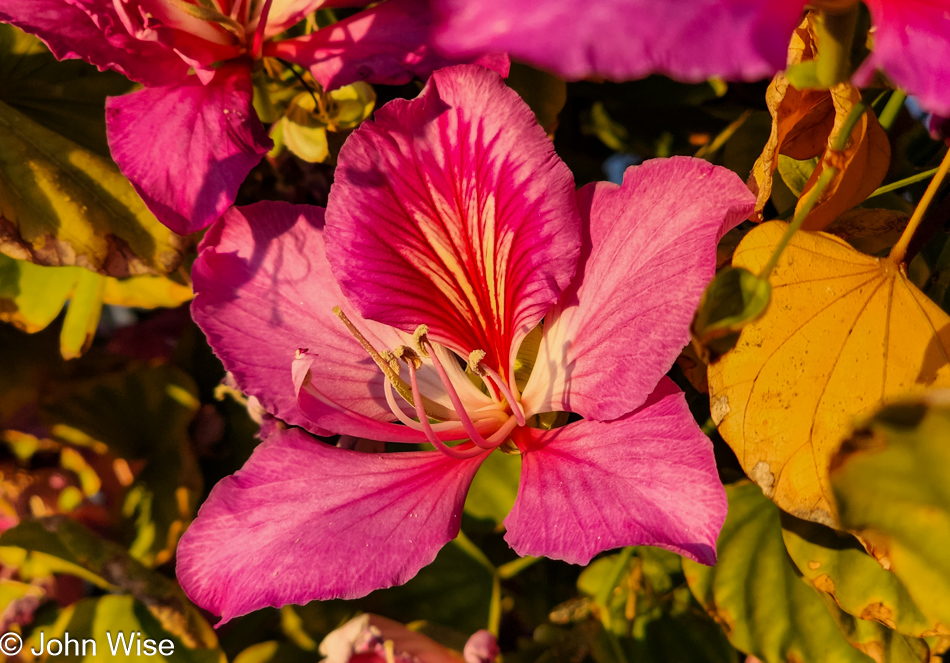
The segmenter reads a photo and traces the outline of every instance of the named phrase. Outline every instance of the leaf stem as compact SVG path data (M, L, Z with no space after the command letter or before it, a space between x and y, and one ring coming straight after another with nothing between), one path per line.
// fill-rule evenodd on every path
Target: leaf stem
M939 166L931 169L880 187L869 195L867 199L899 189L903 187L931 177L937 173Z
M482 551L460 530L454 542L459 548L493 575L497 575L497 569L488 559Z
M503 579L508 579L515 576L525 569L537 562L540 558L528 556L511 561L500 566L497 570L499 576Z
M614 589L618 584L623 574L629 563L634 551L634 546L624 548L618 556L612 568L599 588L594 600L601 607L601 621L609 631L610 625L609 600Z
M496 572L493 576L493 585L492 594L489 611L488 624L488 630L497 638L499 635L500 624L502 613L501 588L501 578Z
M897 243L891 251L887 259L890 263L897 265L903 262L906 251L915 232L919 226L928 207L934 198L950 167L950 150L947 151L934 177L931 181Z
M736 132L748 119L753 113L753 109L749 109L744 112L735 120L722 130L713 140L699 148L693 157L700 158L708 158L715 154Z
M906 93L900 90L895 90L888 100L886 105L879 115L879 122L884 130L889 132L900 110L903 106L906 99Z
M839 173L839 168L826 162L823 170L802 206L796 212L792 221L779 241L768 262L759 274L760 278L767 280L777 264L792 237L799 229L815 206L823 192ZM854 128L868 107L863 101L854 105L831 146L826 151L823 159L827 159L831 155L842 152L846 149Z

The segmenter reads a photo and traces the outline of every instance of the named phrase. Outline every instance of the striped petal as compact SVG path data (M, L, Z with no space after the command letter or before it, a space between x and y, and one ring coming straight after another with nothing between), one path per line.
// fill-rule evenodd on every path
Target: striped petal
M363 316L409 332L426 323L431 337L466 356L475 349L487 352L486 362L505 376L519 341L537 324L573 276L580 247L580 222L570 173L528 107L494 72L472 64L436 71L417 100L394 100L354 132L342 149L327 210L328 257L343 290Z

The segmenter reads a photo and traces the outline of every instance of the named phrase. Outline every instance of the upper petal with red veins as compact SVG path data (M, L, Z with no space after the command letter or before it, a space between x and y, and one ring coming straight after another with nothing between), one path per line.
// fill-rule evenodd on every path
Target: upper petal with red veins
M210 84L203 85L197 76L190 76L177 87L144 89L124 96L108 98L106 109L107 133L113 158L156 217L176 233L187 234L203 229L216 219L233 203L239 187L248 173L273 145L252 106L252 88L249 68L229 64L218 69Z
M298 429L279 431L256 449L241 471L218 482L179 544L177 570L182 587L195 604L222 616L223 622L263 607L337 598L355 599L377 589L406 582L433 560L441 547L457 535L465 496L474 474L485 455L460 462L437 452L370 454L344 450L319 443Z
M382 373L331 310L338 305L383 349L390 349L400 342L395 331L378 324L364 321L350 308L332 275L325 254L322 208L267 201L230 209L211 228L204 239L192 271L196 296L192 305L193 316L228 371L232 373L242 390L258 398L266 409L291 424L303 426L319 434L358 432L326 427L305 416L298 407L292 371L297 349L306 349L316 358L314 379L324 392L332 395L340 407L381 422L394 419L385 401Z
M860 85L869 84L875 70L881 69L896 85L919 98L922 107L939 115L950 116L950 2L946 0L865 0L871 12L874 27L872 52L855 75L855 82Z
M173 51L158 43L138 40L127 33L118 18L111 0L4 0L0 9L0 22L8 22L41 39L58 59L81 59L98 66L100 70L113 69L133 80L149 86L172 85L187 76L188 67Z
M523 429L519 445L523 453L521 483L515 505L504 523L508 531L505 538L517 554L547 557L585 565L597 552L621 546L640 545L659 546L708 565L716 561L715 543L726 514L727 500L717 473L712 444L699 429L691 415L682 392L668 378L664 378L646 403L633 413L612 422L583 421L549 431Z
M717 240L751 213L755 198L736 174L697 158L677 157L663 160L653 160L627 170L622 186L604 182L586 186L577 193L582 216L589 218L589 234L585 240L576 278L547 319L539 355L521 400L528 412L571 411L596 420L608 420L627 414L643 402L689 340L689 325L704 288L715 272Z
M477 348L487 352L486 362L505 375L513 347L542 317L574 274L580 242L580 222L574 197L572 177L526 104L493 72L469 64L437 71L417 99L392 101L376 113L375 122L363 122L342 148L327 211L328 257L342 289L364 316L410 332L422 323L428 325L431 338L466 355Z
M309 68L315 79L326 89L332 89L361 80L381 84L403 84L415 77L425 78L437 69L461 62L476 62L507 77L509 62L506 55L479 53L469 58L448 58L432 48L429 37L432 17L427 0L389 0L304 37L270 43L265 46L265 55L283 58Z
M714 76L730 79L752 80L768 77L785 66L788 41L801 16L804 0L599 0L593 3L588 0L433 0L439 21L435 33L436 44L447 53L458 55L488 50L501 51L573 80L595 76L618 80L641 78L654 72L682 80L698 82Z

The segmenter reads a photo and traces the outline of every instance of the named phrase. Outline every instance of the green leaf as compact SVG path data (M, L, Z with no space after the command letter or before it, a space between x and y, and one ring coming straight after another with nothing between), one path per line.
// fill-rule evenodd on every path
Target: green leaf
M946 628L923 614L908 593L898 576L884 569L860 544L853 536L816 523L800 520L782 512L783 539L789 554L804 577L819 590L825 592L834 599L841 608L855 617L879 622L902 633L917 637L930 636Z
M101 72L95 67L79 60L57 61L39 39L25 33L10 25L0 24L0 100L19 110L50 130L63 134L82 146L105 157L109 157L105 126L104 105L107 97L123 94L131 90L134 84L120 74L112 71Z
M779 153L777 169L782 179L796 198L800 197L812 173L817 166L819 159L818 157L806 160L797 160Z
M9 105L0 101L0 226L3 237L0 249L9 256L51 266L80 265L106 275L121 277L142 274L171 272L180 265L186 243L157 221L113 162L44 127Z
M551 74L513 61L506 84L519 93L535 114L538 122L550 136L557 130L559 114L567 101L567 87L566 82ZM606 116L606 111L602 108L595 112L603 114L591 119L593 122L610 120ZM610 136L618 131L616 125L607 129L607 140L611 140ZM626 132L621 127L620 132Z
M129 489L123 509L131 554L148 565L158 565L170 559L179 537L193 516L201 489L201 479L191 446L189 426L200 406L197 389L190 377L176 368L165 366L144 367L134 366L88 378L59 381L47 391L43 403L44 419L50 427L53 438L65 443L92 446L102 443L114 455L128 461L145 461L145 465Z
M11 323L21 330L32 333L42 330L56 318L75 287L80 273L70 268L46 268L27 261L13 259L0 253L0 320Z
M673 661L684 661L725 663L737 661L737 654L720 628L703 613L685 584L679 555L656 548L637 547L626 570L610 594L606 605L597 605L594 611L613 633L627 660L645 663ZM618 554L597 559L581 573L577 585L581 593L595 600L605 583L611 583ZM600 644L601 657L610 656L610 647ZM610 615L605 619L605 610Z
M360 602L360 607L367 611L393 618L405 623L417 620L424 620L439 624L450 625L465 632L473 632L479 629L486 628L492 591L492 575L453 544L442 549L434 562L420 571L414 578L404 585L374 592Z
M11 323L20 329L32 333L42 330L55 319L67 301L71 301L61 332L60 350L64 358L71 359L82 355L90 346L98 326L103 304L142 308L171 307L180 305L194 297L189 284L164 276L138 276L122 279L102 276L79 267L44 267L25 260L16 260L0 254L0 320Z
M764 496L757 484L744 483L726 487L730 509L717 544L719 560L713 568L687 560L683 562L687 580L694 595L705 608L722 626L735 647L768 663L782 663L793 660L821 663L867 662L871 660L848 643L819 593L801 579L784 546L778 508Z
M950 408L945 403L929 404L922 402L887 406L844 442L832 460L830 476L842 526L857 533L866 545L903 584L912 599L927 618L942 623L942 633L947 633L950 625L950 469Z
M33 553L38 553L58 559L70 568L82 569L86 572L79 577L99 579L97 584L113 591L117 589L125 590L146 607L167 631L175 634L189 648L213 648L218 645L214 634L202 616L184 596L176 582L148 569L132 557L119 545L102 539L79 523L62 516L52 516L34 521L23 522L0 535L0 548L17 548ZM55 571L73 573L70 570Z
M510 511L517 495L521 468L520 455L512 454L494 453L489 455L476 475L467 496L464 509L466 513L474 517L493 520L499 527Z
M39 649L41 631L47 644L52 639L62 640L68 632L71 641L76 640L79 644L71 646L65 660L87 663L110 662L118 660L146 663L166 662L171 663L225 663L224 654L216 647L195 649L188 646L176 635L167 631L145 607L131 596L105 596L84 599L64 609L53 625L36 629L24 643L24 651ZM173 646L170 656L158 655L158 643L167 639ZM153 655L149 655L144 642L149 639L155 641ZM109 639L118 650L113 655ZM124 635L123 643L118 641L118 634ZM140 656L138 648L140 641L143 647ZM131 643L130 649L124 648Z
M768 307L771 296L771 288L768 281L743 268L728 267L719 272L703 293L692 327L694 342L702 351L704 362L713 361L735 346L742 328L761 317Z

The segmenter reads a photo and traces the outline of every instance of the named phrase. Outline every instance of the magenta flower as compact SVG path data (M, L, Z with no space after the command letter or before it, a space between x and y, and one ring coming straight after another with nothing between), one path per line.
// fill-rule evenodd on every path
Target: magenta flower
M81 58L103 69L113 69L146 86L143 90L107 100L107 133L113 158L157 218L176 233L187 234L205 228L233 203L240 184L273 145L252 107L252 67L262 56L280 57L310 69L315 79L328 90L363 79L379 83L401 83L451 63L428 47L429 11L425 0L389 0L308 36L278 41L271 39L319 7L364 6L364 0L3 0L0 18L40 37L58 58ZM484 56L477 60L506 75L507 56Z
M178 548L178 575L192 600L227 620L258 608L337 597L352 598L410 579L456 536L468 486L487 454L503 445L522 455L521 485L515 506L505 521L506 539L516 552L585 564L601 550L636 544L657 545L708 564L715 560L715 541L727 508L709 441L692 420L683 395L665 375L688 338L688 326L704 286L714 273L717 239L751 212L755 199L735 174L695 158L656 160L628 170L622 187L603 182L575 191L571 174L525 103L497 75L479 66L459 66L436 72L417 99L392 101L353 133L341 151L328 209L265 202L229 210L208 232L195 265L193 316L238 384L276 416L319 435L338 434L391 442L432 443L436 452L366 453L327 446L300 429L275 430L240 471L217 484ZM574 412L584 419L548 431L537 426L554 412ZM543 334L528 381L521 360Z
M548 0L432 0L439 17L435 41L447 53L457 56L485 49L497 49L571 79L602 77L614 80L630 80L656 72L694 83L716 76L732 80L753 80L767 77L785 67L789 40L806 4L820 7L824 2L841 6L840 0L672 0ZM865 0L872 16L874 49L854 77L858 86L869 83L875 71L882 70L897 86L919 97L924 108L950 116L950 0Z

